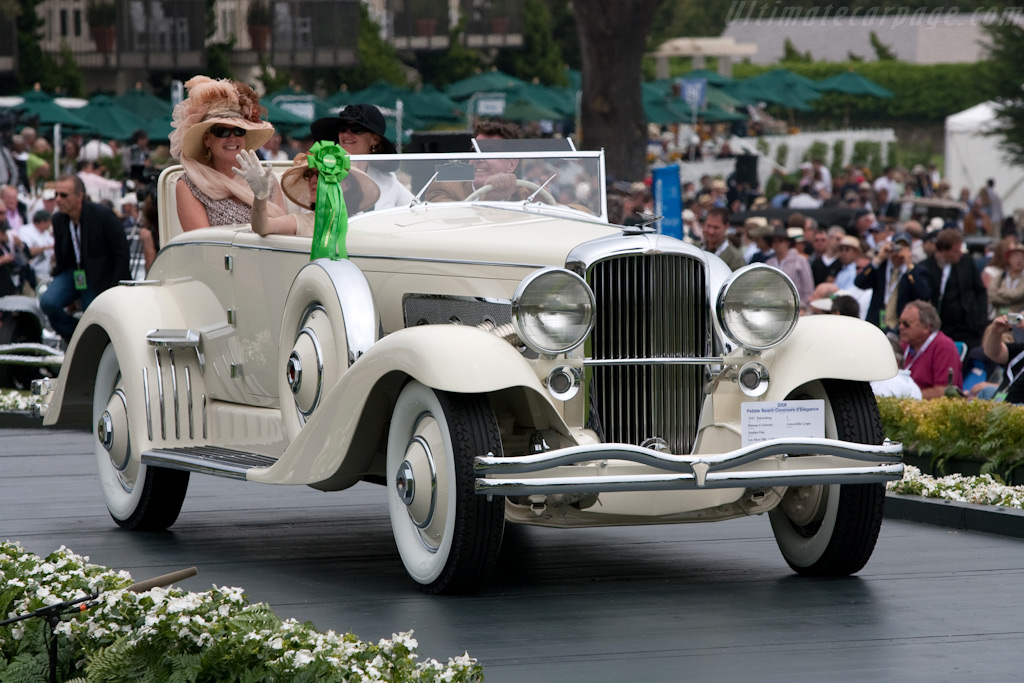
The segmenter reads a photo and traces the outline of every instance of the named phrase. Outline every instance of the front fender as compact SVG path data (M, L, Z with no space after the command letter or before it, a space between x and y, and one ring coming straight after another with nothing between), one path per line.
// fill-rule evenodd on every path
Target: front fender
M896 375L898 368L890 341L878 327L857 318L834 315L814 315L801 318L794 331L784 343L764 355L764 363L769 371L771 379L769 390L761 400L768 401L784 401L795 388L812 381L826 378L869 382L888 379Z
M91 427L93 387L97 366L101 355L108 342L114 345L122 375L127 381L139 383L137 396L142 396L141 369L147 365L149 348L145 341L148 331L158 328L188 327L176 299L166 288L154 286L118 286L101 293L86 310L78 324L68 347L55 390L48 402L44 425L62 424ZM137 425L145 422L145 409L142 401L134 401L129 407L130 421Z
M748 361L760 361L768 370L770 378L769 389L763 396L756 398L743 394L736 381L722 380L715 383L713 391L705 398L695 453L732 451L742 446L741 416L743 404L751 402L771 402L787 400L798 388L823 379L836 379L868 382L893 377L897 371L894 353L886 336L876 327L858 319L842 316L818 315L802 318L789 338L781 345L760 355L746 356L739 350L726 357L725 364L738 366Z
M374 459L381 451L387 432L380 427L387 425L395 397L407 379L414 379L431 388L454 393L493 393L511 389L524 391L531 399L538 422L567 435L569 431L528 361L507 342L490 333L475 328L452 325L425 325L397 331L380 340L355 362L327 395L323 403L277 462L270 467L249 470L247 478L253 481L281 484L313 484L335 478L331 487L343 487L372 471Z

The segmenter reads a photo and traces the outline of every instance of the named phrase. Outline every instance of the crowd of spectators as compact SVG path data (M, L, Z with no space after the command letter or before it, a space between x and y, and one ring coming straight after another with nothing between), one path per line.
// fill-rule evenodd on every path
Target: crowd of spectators
M1013 217L1005 214L994 182L958 193L959 206L935 167L886 168L878 175L850 166L834 174L818 158L804 162L798 174L773 179L774 191L764 194L756 184L709 177L682 186L684 239L718 255L734 270L750 263L763 263L787 273L796 286L804 314L853 314L883 329L899 347L899 356L923 396L946 392L952 370L953 384L961 391L967 378L970 393L998 386L1005 363L994 341L982 342L995 326L1004 345L1024 342L1024 334L1004 316L1024 310L1024 253ZM154 146L140 130L125 145L70 137L62 143L63 158L55 163L50 143L26 126L0 148L0 294L31 293L52 279L55 267L53 222L58 211L57 182L72 177L84 189L85 201L106 205L124 228L131 253L132 276L142 276L159 248L153 180L171 160L166 147ZM650 182L609 182L608 212L613 223L631 225L648 222L655 211ZM273 134L257 152L262 159L289 159L304 151L304 144ZM731 155L721 141L694 139L702 154ZM922 200L946 200L945 207L961 206L936 218ZM950 364L950 348L955 349L957 362ZM849 221L833 221L845 211ZM745 221L732 218L746 211ZM821 209L841 210L831 216Z
M1016 377L1001 368L1007 361L994 342L983 346L987 326L995 325L1008 345L1024 341L1024 329L1007 323L1005 314L1024 311L1024 254L1014 218L1003 213L1002 202L991 179L973 194L967 189L958 205L935 167L887 168L874 179L864 170L849 167L834 176L817 160L803 164L799 177L780 178L777 191L766 195L732 177L724 180L707 177L683 186L685 239L718 255L734 270L750 263L761 262L787 273L797 287L803 314L852 314L882 329L897 346L901 366L915 387L902 393L931 397L955 392L973 395ZM729 225L722 239L721 223Z

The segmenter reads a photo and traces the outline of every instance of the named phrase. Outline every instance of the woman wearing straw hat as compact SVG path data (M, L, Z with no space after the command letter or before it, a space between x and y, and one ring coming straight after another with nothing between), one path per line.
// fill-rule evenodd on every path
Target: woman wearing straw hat
M251 218L252 230L260 235L279 234L313 237L316 214L308 212L296 213L273 217L267 215L267 200L274 182L272 170L262 166L254 150L246 150L236 156L238 167L233 170L247 182L255 198L252 205ZM315 210L318 170L308 166L306 153L299 153L293 161L293 167L283 173L280 184L285 195L293 202L304 209ZM380 192L376 184L366 173L352 168L341 184L342 190L349 213L354 214L372 208L378 200Z
M249 185L232 171L237 156L241 151L258 149L274 134L274 127L262 119L258 96L247 84L226 79L216 80L197 75L185 84L188 94L187 98L175 107L172 120L173 131L170 136L172 156L178 158L185 169L175 191L179 218L184 231L218 225L250 223L254 195ZM270 189L266 210L269 217L280 217L286 214L284 198L275 180Z
M311 124L311 134L314 141L324 140L337 143L351 155L380 154L396 154L396 147L386 136L386 123L384 117L376 106L367 104L349 104L337 116L318 119ZM408 205L413 201L413 195L398 179L393 171L376 162L370 165L361 161L359 170L365 171L380 189L380 197L375 206L375 210Z

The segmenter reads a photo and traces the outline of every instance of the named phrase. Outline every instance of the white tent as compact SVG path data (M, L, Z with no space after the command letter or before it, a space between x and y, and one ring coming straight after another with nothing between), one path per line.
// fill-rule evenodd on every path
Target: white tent
M949 116L945 122L945 177L950 183L952 194L957 198L962 187L968 187L973 198L990 178L994 180L996 193L1002 198L1004 215L1011 215L1014 210L1024 209L1024 167L1011 165L1000 148L1001 137L997 135L985 135L995 127L996 104L992 102L986 102Z

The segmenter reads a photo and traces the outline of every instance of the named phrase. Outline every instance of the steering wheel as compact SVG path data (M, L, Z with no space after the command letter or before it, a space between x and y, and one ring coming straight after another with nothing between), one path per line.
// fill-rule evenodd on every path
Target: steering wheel
M522 179L516 179L515 187L523 187L535 192L540 189L538 196L547 204L556 205L557 203L551 194L545 189L541 189L539 185L530 181ZM464 201L475 201L495 188L490 184L486 184L467 196Z

